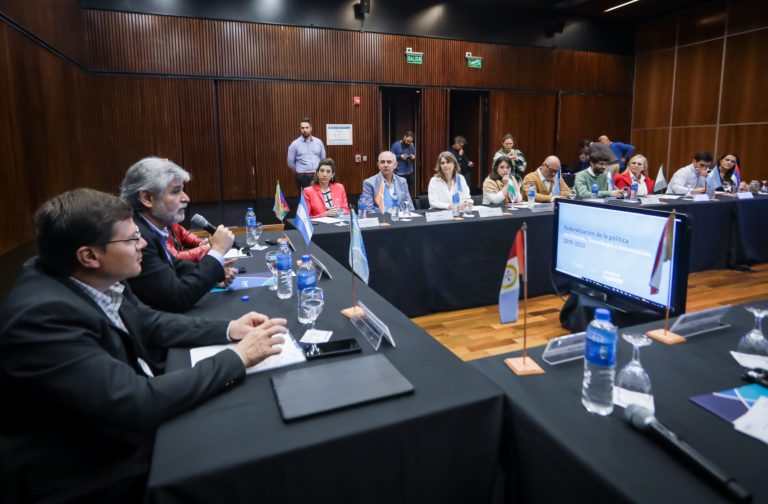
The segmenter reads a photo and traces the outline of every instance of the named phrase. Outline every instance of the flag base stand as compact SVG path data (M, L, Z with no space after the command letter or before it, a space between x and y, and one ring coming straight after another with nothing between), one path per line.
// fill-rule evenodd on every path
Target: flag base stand
M341 313L345 316L351 319L357 317L362 316L364 312L363 311L359 306L352 306L341 310Z
M504 363L509 367L511 371L520 376L544 374L545 372L531 357L517 357L515 358L510 358L504 359Z
M387 222L380 222L379 225L379 227L387 227L391 226L391 224Z
M661 328L646 332L645 334L650 337L656 340L666 344L675 344L685 342L686 340L685 338L677 334L667 330Z
M453 217L453 220L456 221L462 221L465 219L462 217Z

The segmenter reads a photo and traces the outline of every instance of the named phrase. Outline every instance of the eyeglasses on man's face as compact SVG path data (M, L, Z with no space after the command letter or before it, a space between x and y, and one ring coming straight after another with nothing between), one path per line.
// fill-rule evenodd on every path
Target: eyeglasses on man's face
M140 242L142 237L140 231L137 230L131 238L115 240L104 242L104 244L117 243L124 243L131 244L134 246L138 246Z

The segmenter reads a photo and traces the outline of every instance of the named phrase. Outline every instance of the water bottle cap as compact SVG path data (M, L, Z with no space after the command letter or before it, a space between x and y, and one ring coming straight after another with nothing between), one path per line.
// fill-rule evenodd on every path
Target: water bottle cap
M611 321L611 315L610 311L604 308L599 308L595 310L595 318L599 320Z
M248 295L244 295L241 297L241 301L244 302L248 302L250 298L249 297Z
M303 263L306 263L311 261L311 259L310 255L306 254L305 254L303 255L302 255L301 259Z
M248 207L247 211L249 212L253 212L253 208L252 207Z

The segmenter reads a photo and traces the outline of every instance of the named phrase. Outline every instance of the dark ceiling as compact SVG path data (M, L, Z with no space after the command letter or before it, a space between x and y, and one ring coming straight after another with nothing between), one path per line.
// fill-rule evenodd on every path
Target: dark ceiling
M595 17L633 21L640 21L660 16L698 4L707 3L707 0L641 0L605 14L606 9L626 2L628 0L475 0L476 3L505 5L547 11L558 16L567 17Z

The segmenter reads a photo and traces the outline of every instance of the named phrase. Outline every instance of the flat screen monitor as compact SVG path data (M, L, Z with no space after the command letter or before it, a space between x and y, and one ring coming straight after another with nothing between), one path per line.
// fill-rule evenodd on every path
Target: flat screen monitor
M553 271L605 294L608 298L628 301L639 308L664 311L668 305L671 313L680 314L685 312L687 285L690 226L687 214L676 214L674 228L671 260L661 263L661 273L657 292L652 292L651 279L662 234L668 219L669 212L634 207L558 199L555 214L555 234L553 258Z

